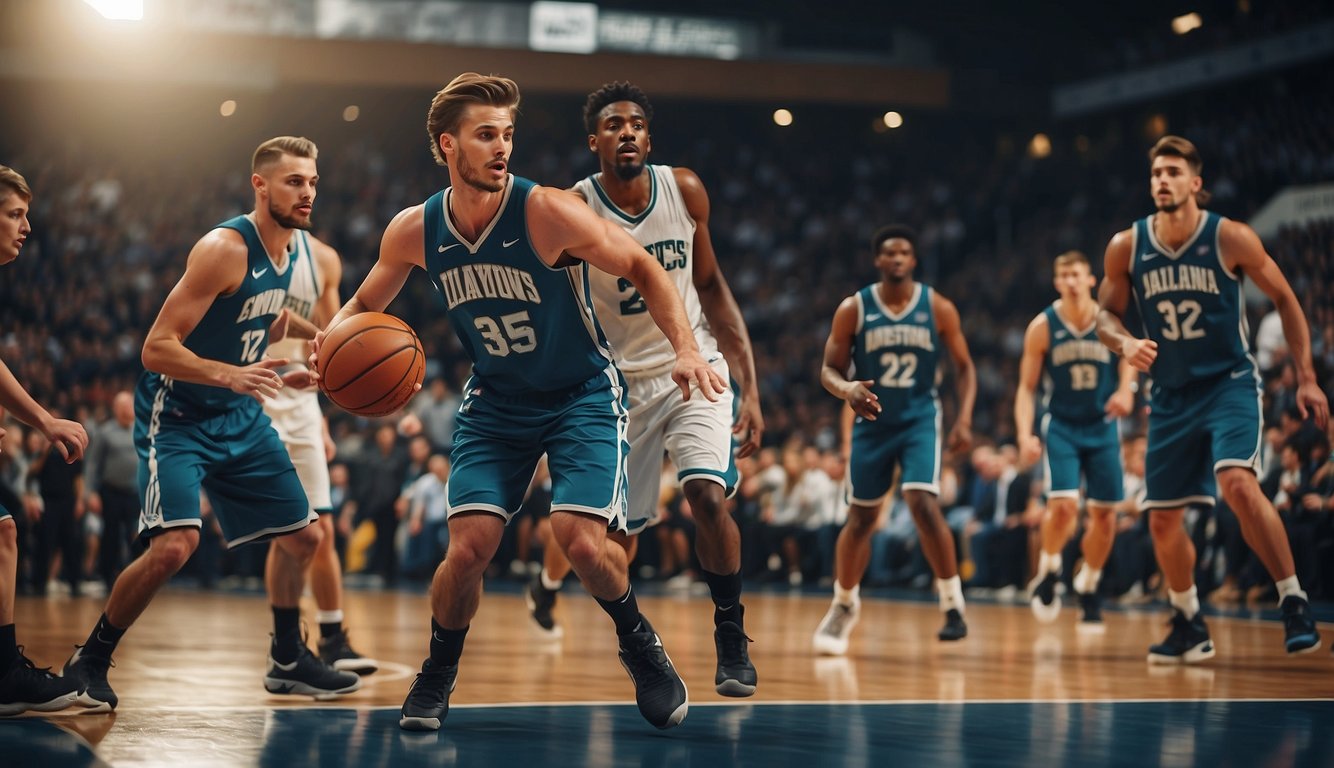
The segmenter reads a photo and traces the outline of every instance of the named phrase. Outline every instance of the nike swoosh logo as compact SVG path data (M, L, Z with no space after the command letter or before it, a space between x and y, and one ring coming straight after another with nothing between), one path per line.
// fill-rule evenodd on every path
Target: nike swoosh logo
M1141 255L1141 260L1144 262L1150 261L1160 255L1156 252L1146 252Z
M1238 370L1229 375L1233 379L1239 379L1245 376L1252 376L1254 375L1253 371L1249 370Z
M443 253L455 247L459 247L460 243L456 243L451 245L447 246L442 245L438 247L438 252Z
M511 247L520 240L516 238L516 239L509 241L502 242L502 247L507 248Z
M265 268L251 271L252 277L253 278L257 279L267 272L269 268Z
M872 313L865 316L868 321L872 320L876 320L881 318L881 314L877 313Z

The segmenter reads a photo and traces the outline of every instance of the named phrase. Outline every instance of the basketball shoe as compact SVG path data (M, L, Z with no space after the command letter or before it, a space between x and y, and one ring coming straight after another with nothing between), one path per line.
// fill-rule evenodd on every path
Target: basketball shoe
M1102 618L1101 609L1101 596L1096 592L1076 594L1080 605L1082 614L1077 629L1082 632L1095 633L1105 631L1105 625Z
M678 725L685 719L688 709L688 693L686 687L666 653L659 637L647 620L640 615L640 631L620 636L619 658L635 686L637 704L642 716L656 728L665 729Z
M351 672L361 675L368 675L378 670L378 661L363 656L351 648L346 630L340 630L337 634L321 638L318 643L319 657L321 661L337 670Z
M1062 604L1061 597L1055 592L1059 581L1059 574L1051 571L1037 576L1028 584L1029 600L1035 618L1041 623L1050 623L1058 619Z
M962 613L956 609L949 609L945 614L945 624L938 633L938 639L941 641L955 641L960 640L967 636L967 626L963 619Z
M357 673L335 669L315 656L305 642L301 642L297 658L289 663L278 663L270 651L268 670L264 678L264 687L270 693L282 695L309 695L320 701L332 699L339 695L354 692L360 688L360 679Z
M1295 595L1290 595L1281 602L1281 608L1285 633L1285 644L1287 652L1292 655L1312 652L1320 649L1321 641L1314 620L1311 616L1308 601Z
M554 619L553 610L557 599L558 591L547 589L541 582L541 571L531 579L525 593L525 601L529 610L529 614L536 628L549 639L560 639L563 635L563 629Z
M448 712L450 695L455 688L458 670L458 665L445 666L437 665L428 657L408 693L400 712L400 728L406 730L431 731L439 729Z
M750 640L740 626L732 622L722 622L716 627L714 635L717 654L717 668L715 678L716 693L731 697L747 697L753 695L756 688L757 676L756 671L748 656L748 644Z
M1205 660L1215 655L1215 648L1211 640L1202 613L1197 612L1195 616L1189 619L1178 609L1174 609L1170 622L1171 630L1163 642L1149 647L1148 662L1152 664L1188 664Z
M118 698L107 681L107 670L114 665L111 659L82 654L84 646L78 645L75 651L64 665L62 675L78 686L78 693L77 703L93 713L110 712L117 706Z
M24 654L20 645L17 658L0 676L0 716L12 716L26 711L49 712L61 710L75 703L79 695L78 682L52 674L48 668L38 668Z
M842 655L846 653L851 632L859 619L860 603L844 604L834 602L817 628L813 637L813 645L817 653L824 655Z

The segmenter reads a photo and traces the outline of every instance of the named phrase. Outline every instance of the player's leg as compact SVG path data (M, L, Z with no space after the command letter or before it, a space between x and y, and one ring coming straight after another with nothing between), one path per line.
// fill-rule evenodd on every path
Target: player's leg
M1049 413L1042 419L1042 427L1045 492L1047 503L1040 529L1040 550L1035 574L1028 586L1029 601L1035 617L1041 622L1051 622L1058 618L1062 603L1057 590L1062 573L1062 551L1076 527L1080 486L1080 462L1074 426L1054 419Z
M14 601L17 572L17 527L6 508L0 504L0 717L20 714L25 711L49 712L65 708L76 702L79 687L77 681L56 676L46 669L39 669L23 654L17 643L14 609Z
M904 499L909 508L919 535L920 546L934 574L939 603L945 622L937 638L944 641L960 640L968 634L964 618L966 611L953 534L940 508L939 496L942 437L940 418L937 414L919 420L905 428L901 467L901 486Z
M1087 489L1086 507L1087 517L1085 533L1081 541L1083 563L1073 580L1074 590L1080 603L1082 613L1079 626L1082 630L1098 632L1103 629L1099 588L1102 573L1113 549L1116 530L1115 508L1124 498L1124 481L1119 430L1114 423L1088 426L1085 442L1081 444L1080 462Z
M539 573L533 576L525 592L525 601L534 625L541 633L551 639L558 639L563 636L563 627L555 621L554 609L559 591L562 587L565 578L571 571L569 560L561 549L554 541L550 541L543 551L543 565Z

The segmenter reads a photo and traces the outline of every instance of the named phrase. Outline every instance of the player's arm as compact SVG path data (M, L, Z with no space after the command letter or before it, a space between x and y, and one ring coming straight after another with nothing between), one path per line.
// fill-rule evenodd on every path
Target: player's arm
M696 226L693 243L693 281L700 299L702 309L718 342L720 350L727 361L731 375L737 382L741 391L739 415L733 431L745 440L737 454L741 458L751 455L760 447L764 428L751 342L743 316L717 261L708 226L710 203L706 190L696 174L688 169L675 168L674 175L685 201L686 207Z
M671 376L688 400L691 384L697 384L706 399L714 400L727 386L700 354L679 293L660 264L624 230L596 214L579 198L558 189L539 187L530 192L527 204L529 233L535 250L546 263L555 266L563 254L579 259L611 275L628 279L640 293L654 321L675 350L677 360Z
M19 421L37 430L53 443L66 461L71 462L81 457L88 445L88 437L82 425L76 422L55 418L31 397L20 384L6 365L0 360L0 408L8 411ZM0 437L5 433L0 428Z
M1290 357L1294 365L1298 379L1297 404L1303 418L1307 417L1309 410L1322 430L1327 426L1329 411L1327 401L1317 382L1312 360L1309 328L1298 299L1280 268L1265 250L1261 241L1252 228L1241 222L1225 220L1220 224L1219 245L1225 263L1234 270L1239 269L1248 277L1273 301L1280 318Z
M852 440L852 430L854 423L856 414L849 404L845 400L843 408L840 411L840 455L845 464L850 460Z
M1123 318L1133 291L1130 274L1132 235L1131 230L1124 230L1113 236L1106 249L1104 263L1104 277L1099 287L1098 297L1100 308L1097 320L1097 333L1100 339L1109 349L1129 362L1136 370L1147 373L1157 355L1157 343L1152 340L1137 338L1126 329Z
M847 373L851 370L852 346L858 329L859 309L856 297L851 295L841 302L834 315L825 348L820 378L823 386L832 394L844 400L857 416L874 421L882 409L877 396L871 389L874 384L874 380L850 380Z
M285 360L264 359L252 365L243 367L200 357L186 347L183 342L194 330L217 297L239 290L247 267L248 250L240 236L231 230L216 229L201 238L189 254L184 274L169 294L145 339L141 359L145 369L182 381L224 388L260 399L273 396L283 385L279 376L273 369L285 364Z
M960 317L956 305L933 290L932 301L938 335L950 353L955 372L958 413L947 439L947 448L953 452L966 451L972 442L971 424L977 389L976 371L962 330Z
M342 262L337 252L330 246L311 237L313 246L312 253L321 278L320 294L312 314L312 320L317 329L325 329L341 307L339 293L342 277Z
M1138 373L1132 365L1124 358L1120 358L1118 366L1118 385L1116 389L1104 405L1104 410L1111 418L1122 418L1131 414L1134 408L1134 397L1138 387Z
M1041 441L1033 432L1036 392L1043 366L1043 362L1050 343L1050 330L1045 313L1040 313L1029 324L1025 333L1023 351L1019 367L1019 379L1014 399L1014 414L1016 429L1016 440L1020 455L1020 464L1025 467L1034 463L1041 456Z

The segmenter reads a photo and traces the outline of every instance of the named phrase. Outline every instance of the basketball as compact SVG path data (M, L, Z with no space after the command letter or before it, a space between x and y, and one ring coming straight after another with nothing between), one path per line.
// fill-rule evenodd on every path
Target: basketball
M409 401L424 378L425 356L419 340L412 328L396 316L377 312L364 312L342 321L325 335L317 362L321 390L340 408L355 414L374 417L387 415L398 411Z

